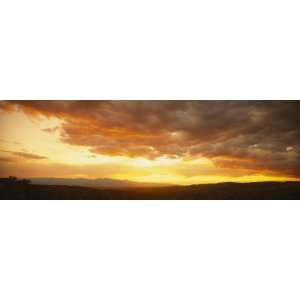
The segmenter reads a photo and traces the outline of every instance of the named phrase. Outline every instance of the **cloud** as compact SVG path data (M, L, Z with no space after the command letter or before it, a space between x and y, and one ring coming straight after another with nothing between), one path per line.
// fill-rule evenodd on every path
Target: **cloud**
M299 124L300 102L296 101L6 101L1 103L2 109L9 111L18 109L33 117L55 117L63 121L59 132L64 143L86 146L95 154L120 155L132 157L146 157L152 159L162 156L179 157L187 160L202 156L210 159L218 166L225 169L239 169L251 172L258 171L274 174L284 174L300 178L300 128Z
M31 159L36 159L38 160L43 159L47 159L47 157L31 153L21 152L11 152L11 153L24 158Z
M59 130L60 127L58 126L54 126L56 127L47 128L43 129L43 131L49 133L53 133Z
M2 152L8 153L15 156L21 157L27 159L39 160L43 159L47 159L47 157L31 153L20 151L14 151L0 150ZM7 158L8 160L11 158Z
M0 156L0 163L10 163L15 162L15 160L11 158L7 157L4 157Z
M21 145L21 143L15 141L11 141L3 139L0 139L0 143L9 144L17 145Z

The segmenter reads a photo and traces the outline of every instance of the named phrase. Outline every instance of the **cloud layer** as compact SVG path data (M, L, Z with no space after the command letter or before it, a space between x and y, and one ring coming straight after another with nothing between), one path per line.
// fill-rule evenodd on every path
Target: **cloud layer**
M300 101L130 101L7 101L1 103L1 108L8 110L20 109L32 117L56 117L62 121L60 128L45 129L49 132L59 130L62 141L69 144L86 146L95 154L117 155L133 157L145 157L151 159L163 156L190 159L198 157L205 157L211 159L217 167L262 172L268 174L282 174L296 177L300 177Z

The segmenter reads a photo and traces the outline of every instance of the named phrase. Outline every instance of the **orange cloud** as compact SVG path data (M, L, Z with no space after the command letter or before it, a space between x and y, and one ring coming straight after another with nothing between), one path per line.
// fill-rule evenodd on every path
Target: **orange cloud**
M4 152L14 156L16 156L27 159L32 159L36 160L47 159L47 157L39 155L32 153L30 153L22 151L14 151L0 150L2 152ZM7 158L8 160L10 159L8 158Z
M100 154L133 157L142 157L153 159L163 156L174 158L193 159L199 157L204 157L208 158L221 168L235 172L239 169L250 172L259 171L272 174L284 174L300 178L300 131L299 124L300 102L296 101L6 101L1 103L2 109L8 111L21 110L31 117L55 117L62 121L61 127L57 129L60 133L61 139L64 143L88 147L94 154Z

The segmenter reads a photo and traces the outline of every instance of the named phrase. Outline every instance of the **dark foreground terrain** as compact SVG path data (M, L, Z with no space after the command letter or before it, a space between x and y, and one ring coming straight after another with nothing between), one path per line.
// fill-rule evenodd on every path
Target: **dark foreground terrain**
M300 182L285 182L281 183L275 182L264 182L262 183L231 183L209 184L186 186L130 188L116 189L99 189L84 187L69 186L49 185L39 185L19 183L0 184L0 199L196 199L202 200L207 199L235 199L300 199Z

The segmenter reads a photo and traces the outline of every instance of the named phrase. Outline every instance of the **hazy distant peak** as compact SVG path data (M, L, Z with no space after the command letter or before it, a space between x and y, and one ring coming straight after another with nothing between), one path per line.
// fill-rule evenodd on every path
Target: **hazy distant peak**
M78 186L82 186L98 188L114 188L133 187L158 186L162 186L162 184L156 183L143 183L126 180L113 179L107 178L97 178L93 179L81 178L66 178L46 177L41 178L29 178L33 184L52 185L61 185Z

